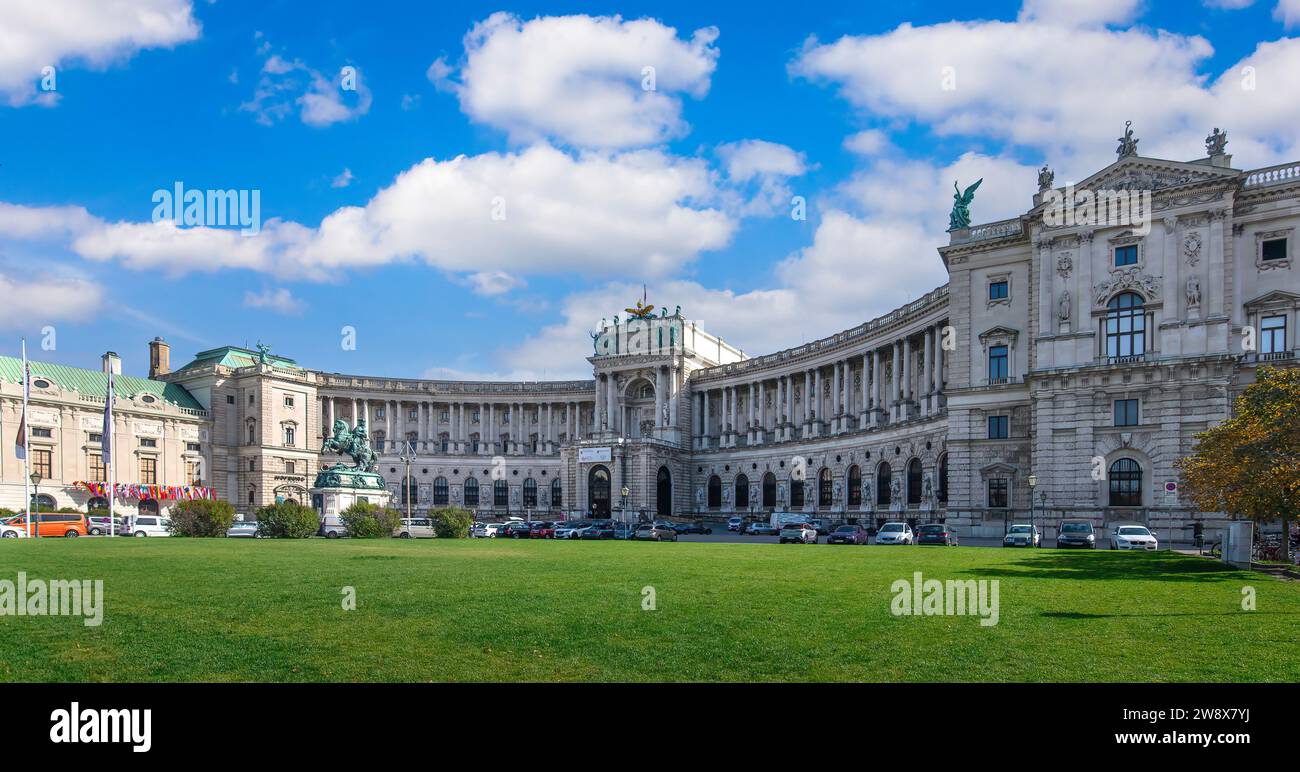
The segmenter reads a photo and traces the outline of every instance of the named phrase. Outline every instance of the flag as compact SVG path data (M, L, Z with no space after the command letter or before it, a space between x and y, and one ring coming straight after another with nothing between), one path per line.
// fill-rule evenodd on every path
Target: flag
M17 433L15 454L17 459L27 460L27 429L26 422L29 397L29 371L25 356L25 345L24 347L23 370L23 400L22 411Z

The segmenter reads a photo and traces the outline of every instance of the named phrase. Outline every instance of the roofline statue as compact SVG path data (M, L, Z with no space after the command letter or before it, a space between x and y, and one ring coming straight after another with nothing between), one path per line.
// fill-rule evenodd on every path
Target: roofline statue
M964 192L959 189L956 181L954 181L954 204L950 216L949 231L961 229L970 227L971 222L969 206L973 200L974 193L982 183L982 178L966 188Z

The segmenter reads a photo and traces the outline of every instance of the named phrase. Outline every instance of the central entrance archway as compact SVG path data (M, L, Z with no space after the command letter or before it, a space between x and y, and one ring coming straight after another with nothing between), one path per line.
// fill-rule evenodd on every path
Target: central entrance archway
M592 516L598 518L609 518L611 511L611 480L609 471L603 464L591 468L588 477L588 488L589 506Z
M656 513L661 517L668 517L672 515L672 480L670 470L665 466L661 466L658 471L657 480Z

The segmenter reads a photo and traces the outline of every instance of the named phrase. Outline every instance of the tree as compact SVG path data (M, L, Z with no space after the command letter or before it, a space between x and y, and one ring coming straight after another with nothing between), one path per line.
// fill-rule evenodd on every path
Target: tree
M270 538L307 538L319 529L319 519L317 513L311 508L296 503L284 502L262 507L257 512L258 536Z
M1181 472L1185 493L1201 510L1226 512L1261 523L1283 522L1282 552L1284 560L1290 561L1289 535L1291 522L1300 504L1300 417L1300 369L1263 367L1256 371L1256 381L1236 400L1233 417L1197 436L1198 444L1194 453L1175 462Z
M172 534L178 536L211 537L224 536L234 522L235 509L228 501L220 500L198 499L181 501L170 509L170 518L172 522Z
M401 523L401 516L396 510L365 502L357 502L340 513L339 517L351 537L358 538L391 537Z
M468 538L473 522L473 511L457 507L446 507L431 511L429 515L437 538Z

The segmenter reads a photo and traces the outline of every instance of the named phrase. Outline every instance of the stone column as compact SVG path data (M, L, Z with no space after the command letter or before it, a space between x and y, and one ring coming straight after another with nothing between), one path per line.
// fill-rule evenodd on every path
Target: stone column
M891 383L889 404L891 423L899 420L899 403L901 395L900 388L901 354L901 341L894 341L891 359Z
M703 408L702 412L703 422L702 433L703 439L703 447L708 448L710 444L709 440L710 436L710 413L709 394L707 389L701 394Z
M664 425L662 408L664 404L664 380L662 367L656 366L655 371L655 396L654 419L654 426L659 427L663 427Z
M739 417L737 403L737 387L733 385L729 390L729 408L731 436L729 444L733 447L737 446L738 424Z
M942 409L940 396L943 390L943 362L945 354L942 343L943 337L943 326L941 325L938 329L935 340L934 347L934 361L935 365L934 376L934 408L936 412Z
M747 416L747 444L752 446L755 442L756 397L758 384L751 382L749 390L749 395Z
M812 374L810 370L804 370L804 386L803 395L804 399L803 412L804 436L811 436L812 393Z
M838 433L842 430L843 426L841 418L843 410L842 409L841 392L843 385L842 362L835 362L833 366L832 399L832 403L831 408L833 412L834 432Z
M867 428L869 421L869 411L871 407L871 355L869 351L862 355L862 377L860 401L860 412L858 425L861 430Z
M767 426L766 405L766 393L765 382L760 380L757 385L758 430L756 434L756 442L761 443L766 439Z
M482 432L484 443L486 450L486 455L496 455L497 450L496 446L499 441L499 436L495 418L495 403L488 402L487 407L486 420L483 424L484 428Z
M927 327L924 334L923 365L921 394L922 398L922 414L928 416L932 413L932 400L933 388L932 384L933 370L933 332L932 328Z
M793 375L786 375L784 378L785 402L785 425L784 430L785 440L793 440L794 409L793 394Z
M604 415L603 410L604 395L606 388L601 379L603 376L598 375L595 384L595 408L593 420L593 431L599 430L601 421L601 416Z
M679 378L679 372L677 366L669 367L667 375L668 384L669 412L670 416L669 425L673 427L679 426L678 420L678 408L680 383Z
M871 361L871 405L869 409L869 421L870 427L874 428L878 426L878 417L881 404L881 373L879 348L870 351Z
M1218 209L1210 212L1209 243L1209 257L1207 267L1208 281L1203 281L1202 305L1208 308L1207 316L1223 316L1225 307L1224 230L1224 223L1227 212L1223 209Z

